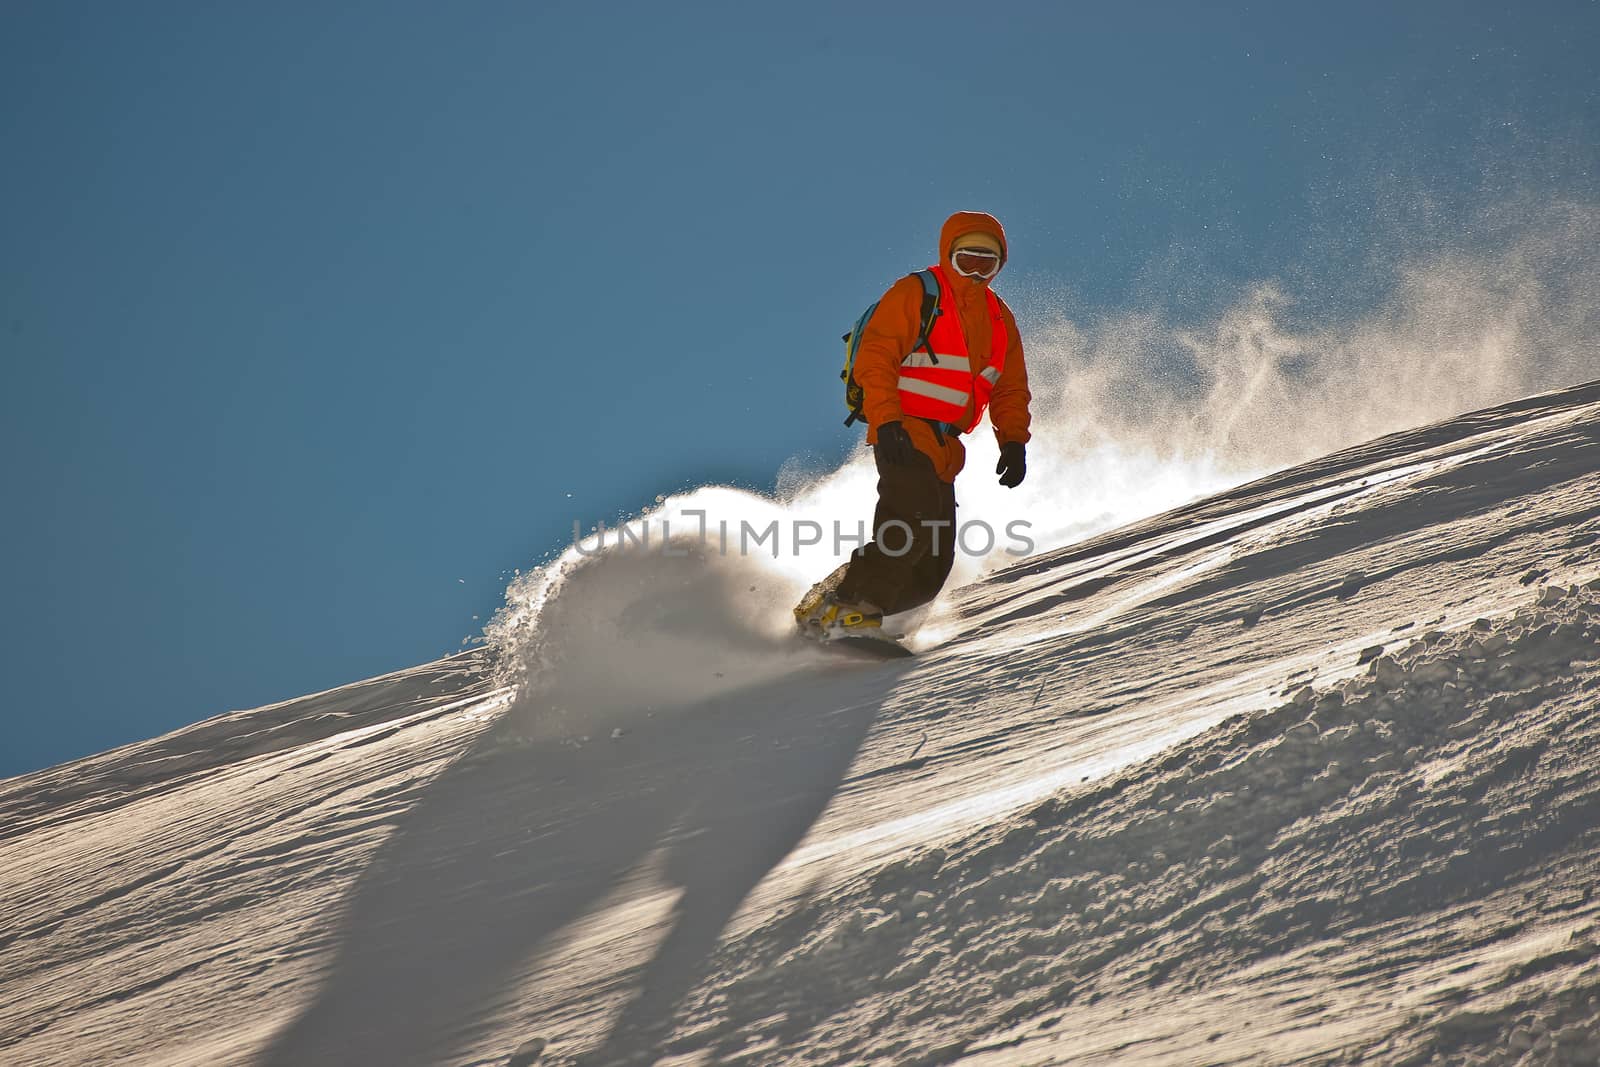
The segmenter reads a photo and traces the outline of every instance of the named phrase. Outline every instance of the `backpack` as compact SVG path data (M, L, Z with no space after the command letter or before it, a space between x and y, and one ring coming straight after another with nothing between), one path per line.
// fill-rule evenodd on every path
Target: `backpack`
M864 392L853 377L854 365L861 338L865 328L878 306L878 302L874 302L859 317L850 331L843 336L845 347L845 361L840 377L845 383L845 400L849 414L844 423L847 427L858 421L863 421ZM927 348L930 358L937 362L929 343L929 335L939 312L939 282L931 270L921 270L913 274L921 280L924 289L919 321L919 337L909 352L913 353L919 348Z

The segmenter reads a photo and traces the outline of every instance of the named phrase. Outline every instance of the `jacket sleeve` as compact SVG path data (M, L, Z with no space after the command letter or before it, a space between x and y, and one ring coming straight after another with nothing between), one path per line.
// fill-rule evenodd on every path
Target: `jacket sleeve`
M874 437L878 426L903 419L898 392L901 364L917 340L923 288L917 277L908 276L895 283L883 297L865 328L855 361L855 379L864 392L863 411Z
M1028 442L1031 437L1030 429L1031 419L1029 407L1031 400L1022 342L1014 316L1008 307L1004 307L1003 313L1007 323L1008 347L1001 374L991 393L989 414L998 442L1003 445L1009 442Z

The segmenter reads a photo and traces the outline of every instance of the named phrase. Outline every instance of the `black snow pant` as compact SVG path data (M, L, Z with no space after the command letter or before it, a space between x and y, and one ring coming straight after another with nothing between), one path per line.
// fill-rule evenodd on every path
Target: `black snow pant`
M931 459L918 451L911 464L893 465L878 457L878 499L871 532L873 540L854 552L844 567L834 595L846 602L869 602L890 615L931 603L948 579L955 557L956 539L954 485L938 478Z

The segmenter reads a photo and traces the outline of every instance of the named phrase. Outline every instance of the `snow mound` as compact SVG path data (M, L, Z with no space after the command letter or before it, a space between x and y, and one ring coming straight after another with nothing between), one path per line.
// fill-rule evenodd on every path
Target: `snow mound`
M1016 822L889 865L852 887L726 949L717 962L737 977L698 1008L700 1037L731 1035L718 1054L762 1038L812 1050L808 1062L900 1062L945 1062L979 1050L1019 1046L1065 1059L1112 1051L1053 1032L1061 1016L1146 1005L1181 1020L1183 1003L1231 986L1237 1000L1301 998L1337 1017L1342 986L1385 982L1426 954L1458 965L1437 988L1395 988L1396 1018L1381 1026L1351 1010L1344 1062L1470 1062L1590 1064L1600 1061L1600 952L1592 889L1552 899L1538 890L1545 883L1592 885L1600 863L1600 725L1593 713L1600 656L1600 581L1581 588L1545 587L1534 604L1458 632L1426 632L1401 649L1372 659L1365 673L1331 688L1301 687L1276 708L1234 718L1087 792L1050 799ZM1218 1063L1261 1056L1286 1061L1298 1012L1257 1003L1255 1024L1211 1035ZM792 1004L792 1010L765 1020L741 1019L727 1004ZM1193 1051L1195 1037L1172 1027L1174 1063ZM1486 1053L1485 1030L1516 1035L1503 1054ZM1555 984L1548 972L1560 965L1582 968ZM1482 953L1505 938L1525 951ZM986 1035L986 1043L950 1040L955 1033Z
M517 686L517 698L503 728L524 740L558 736L575 739L632 727L658 712L691 705L740 688L767 682L815 661L817 654L794 640L788 609L805 586L791 561L769 554L737 550L740 520L759 530L780 521L781 505L739 490L712 488L679 497L625 525L626 536L614 530L575 545L555 561L518 581L508 593L508 606L489 629L503 682ZM734 544L724 547L718 529L731 515Z

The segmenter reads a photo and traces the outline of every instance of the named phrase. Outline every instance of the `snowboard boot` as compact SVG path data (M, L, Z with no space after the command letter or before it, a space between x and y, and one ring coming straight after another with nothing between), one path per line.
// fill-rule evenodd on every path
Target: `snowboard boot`
M862 602L852 603L839 600L832 592L818 593L814 590L793 611L802 634L824 641L839 636L880 636L882 632L883 613L873 604Z
M850 562L846 561L824 578L812 585L800 602L793 610L797 625L804 629L808 619L815 615L825 599L834 593L842 582L850 566Z

